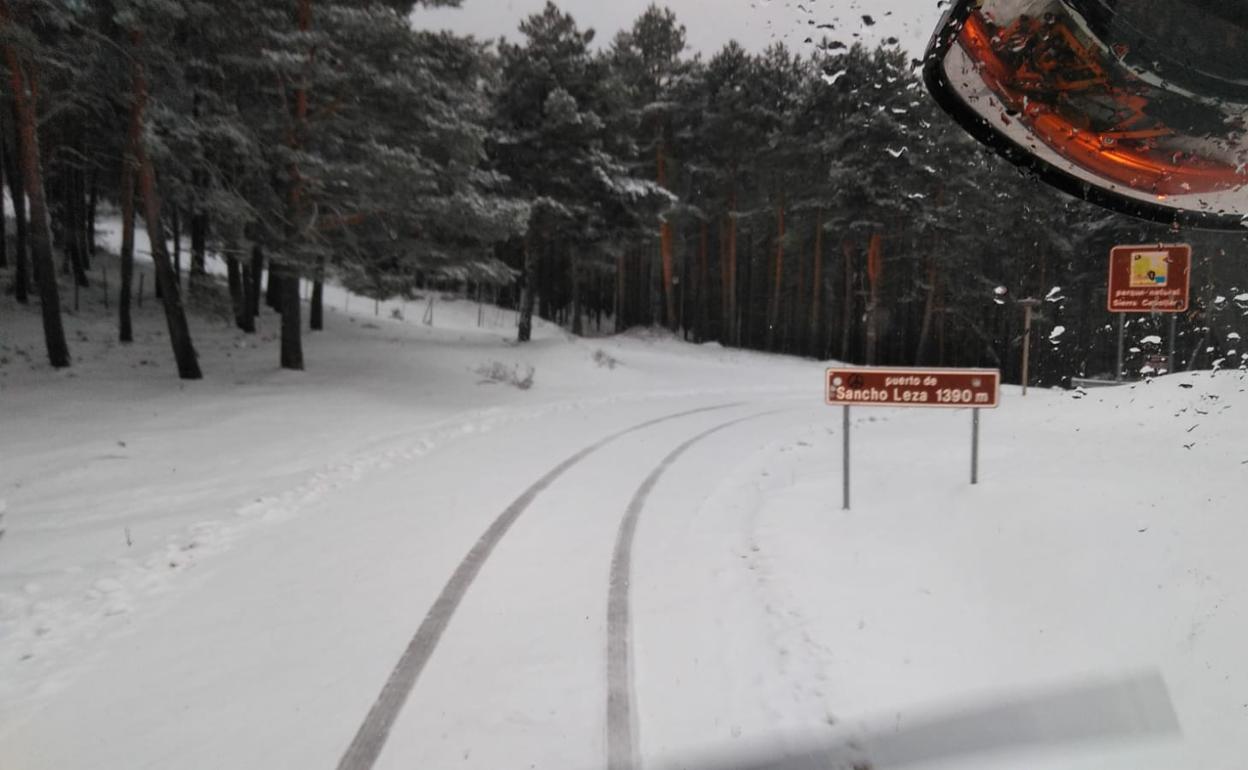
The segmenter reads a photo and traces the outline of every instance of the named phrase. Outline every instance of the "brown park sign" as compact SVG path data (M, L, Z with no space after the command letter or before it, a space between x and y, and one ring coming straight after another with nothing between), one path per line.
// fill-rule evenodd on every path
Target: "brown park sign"
M826 404L838 406L920 407L951 408L995 408L999 406L1000 374L998 370L978 369L851 368L828 368L826 375Z
M1189 305L1191 261L1192 250L1189 245L1154 245L1117 246L1111 252L1108 295L1108 311L1115 313L1185 313Z

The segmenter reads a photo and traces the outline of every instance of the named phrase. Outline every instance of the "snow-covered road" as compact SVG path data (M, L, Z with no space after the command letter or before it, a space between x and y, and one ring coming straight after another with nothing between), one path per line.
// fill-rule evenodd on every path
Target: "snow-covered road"
M420 459L419 468L403 463L323 497L295 523L257 534L219 559L149 626L135 623L105 658L42 710L13 752L48 767L127 767L140 746L147 766L209 767L250 766L264 757L277 766L321 766L351 743L351 730L367 713L361 746L342 766L369 767L392 721L398 721L378 767L470 765L480 767L543 765L585 767L605 763L609 564L621 521L643 509L628 503L658 464L687 483L655 484L641 527L680 532L717 487L731 483L731 470L758 448L758 436L732 432L744 417L775 412L775 399L725 403L722 396L693 396L550 416L534 427L466 437ZM767 430L778 437L810 429L810 407L773 414ZM686 465L662 459L687 440L723 427L689 449ZM381 682L387 682L382 701L372 704ZM72 697L74 693L108 693L111 697ZM569 457L551 468L550 458ZM425 620L411 639L415 620Z

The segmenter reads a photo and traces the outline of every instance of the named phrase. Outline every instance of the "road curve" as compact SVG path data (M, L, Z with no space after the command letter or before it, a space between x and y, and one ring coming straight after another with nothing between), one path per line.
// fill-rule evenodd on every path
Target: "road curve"
M656 425L689 416L741 406L744 402L734 402L678 412L647 421L614 433L579 451L556 466L528 488L505 509L484 532L464 557L436 599L383 686L379 695L338 764L338 770L371 770L381 754L393 725L457 609L491 554L519 518L537 497L557 479L586 458L606 446L626 436Z
M639 767L638 760L639 737L635 719L635 698L631 655L630 598L630 580L632 565L632 548L639 519L650 494L658 482L676 460L697 444L716 434L741 423L786 411L782 409L750 415L727 422L700 433L676 447L647 476L629 502L618 531L611 562L608 593L607 630L607 770L635 770Z

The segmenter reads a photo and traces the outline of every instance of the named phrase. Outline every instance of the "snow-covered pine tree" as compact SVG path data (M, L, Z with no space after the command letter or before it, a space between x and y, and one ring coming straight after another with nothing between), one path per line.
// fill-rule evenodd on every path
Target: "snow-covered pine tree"
M519 340L529 340L534 303L540 296L543 317L553 318L556 306L570 312L573 330L580 332L582 283L595 264L615 264L613 249L640 228L653 228L659 212L674 200L659 184L631 175L629 162L636 152L632 131L621 130L623 105L611 85L608 59L590 52L593 30L580 30L573 19L551 3L521 23L525 44L501 44L502 82L497 102L498 139L493 148L501 170L516 182L518 192L533 201L525 252L525 291L521 309Z
M337 270L350 288L377 299L410 293L418 284L506 284L515 279L511 270L494 256L494 245L522 235L528 225L529 205L505 193L506 180L484 163L489 111L485 85L490 75L485 51L476 43L444 33L412 32L397 15L386 38L374 34L366 53L345 71L353 74L346 85L355 96L356 105L340 110L331 157L334 187L355 191L354 207L347 210L330 201L317 227L332 249ZM351 30L348 20L338 21L338 30Z
M674 96L676 86L689 71L693 63L685 58L687 32L670 9L652 3L630 28L619 33L613 42L610 52L610 64L616 89L621 89L630 118L639 129L636 139L640 155L635 162L634 173L643 178L649 176L665 189L676 189L679 185L675 176L672 133L675 113L681 108ZM657 238L665 324L674 329L678 320L676 282L676 211L672 210L662 217Z

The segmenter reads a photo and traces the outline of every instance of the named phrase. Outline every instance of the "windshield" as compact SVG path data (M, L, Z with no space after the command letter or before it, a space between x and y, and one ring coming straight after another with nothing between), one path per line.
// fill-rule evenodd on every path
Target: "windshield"
M0 0L0 768L63 770L166 768L854 770L1239 770L1248 756L1244 520L1248 491L1248 69L1248 10L1242 0L723 0Z

